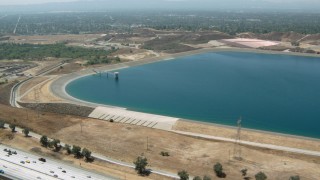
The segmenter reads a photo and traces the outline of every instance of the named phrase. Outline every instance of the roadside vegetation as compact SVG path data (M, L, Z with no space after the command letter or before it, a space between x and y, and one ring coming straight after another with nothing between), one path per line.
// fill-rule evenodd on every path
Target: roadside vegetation
M62 146L60 140L58 139L49 140L47 136L45 136L45 135L40 138L40 143L43 147L52 149L55 152L59 152L62 150L64 150L67 155L71 155L70 154L74 155L74 158L78 159L85 158L83 159L87 162L93 162L94 160L94 159L91 155L92 152L86 148L83 148L83 150L80 146L74 145L72 147L66 143L65 146Z

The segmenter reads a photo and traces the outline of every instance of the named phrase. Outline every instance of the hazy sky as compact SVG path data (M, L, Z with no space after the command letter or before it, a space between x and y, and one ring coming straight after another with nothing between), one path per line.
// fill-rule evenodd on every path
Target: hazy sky
M143 9L147 8L160 9L206 9L208 10L219 9L280 9L297 10L295 9L304 10L311 9L320 12L320 0L0 0L0 8L3 7L5 11L12 11L14 7L9 7L5 5L15 5L38 4L43 4L51 2L56 4L43 5L31 6L26 7L24 6L19 7L19 11L24 11L29 8L39 8L37 9L32 9L35 11L44 10L59 11L86 10L90 11L94 10L117 9ZM59 2L72 2L74 1L81 1L76 3L56 3Z
M0 0L0 5L20 5L24 4L22 5L29 4L37 4L51 2L64 2L77 1L75 0Z
M10 5L35 4L40 4L50 2L65 2L76 1L80 1L78 0L0 0L0 5ZM302 4L309 3L307 4L312 3L319 2L319 0L247 0L255 3L260 2L270 2L278 4L285 3L300 3ZM151 1L171 1L176 2L183 1L195 1L193 0L148 0ZM131 0L133 3L140 0ZM234 0L232 1L237 2L241 1L243 0ZM200 2L204 0L196 0ZM89 0L81 0L84 1L91 1ZM121 2L121 0L117 0L120 2ZM101 0L101 1L105 1L104 0ZM106 1L108 1L109 0L105 0ZM214 1L216 0L211 0Z

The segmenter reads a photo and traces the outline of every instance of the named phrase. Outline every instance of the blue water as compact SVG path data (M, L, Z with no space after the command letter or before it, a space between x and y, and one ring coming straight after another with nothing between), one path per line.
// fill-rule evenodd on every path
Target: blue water
M310 137L320 138L320 59L310 57L234 52L216 52L178 58L169 61L165 61L128 68L120 70L120 78L117 82L110 76L102 75L102 77L92 75L78 79L67 85L66 91L74 97L87 101L124 107L137 111L152 113L206 122L235 126L238 118L242 116L242 127Z

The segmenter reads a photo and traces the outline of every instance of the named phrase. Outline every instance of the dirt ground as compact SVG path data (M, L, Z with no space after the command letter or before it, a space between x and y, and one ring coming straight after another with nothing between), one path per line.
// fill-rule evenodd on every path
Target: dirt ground
M316 140L297 138L268 133L262 133L257 131L253 131L242 129L241 134L241 140L262 143L284 146L309 150L320 151L320 140ZM210 125L206 124L196 123L185 121L178 121L173 129L177 130L204 134L223 137L230 138L235 138L236 134L236 129L231 128L227 127Z
M84 61L79 59L78 61L77 59L69 63L64 65L63 68L60 68L55 70L48 74L51 75L57 75L66 74L74 72L76 72L85 68L82 64L86 63Z
M22 96L24 94L35 86L48 79L49 79L49 77L43 76L38 76L40 77L35 77L22 85L20 88L19 94Z
M164 131L136 126L124 124L113 123L86 118L59 115L49 113L41 114L39 119L36 112L23 110L0 105L0 118L24 127L28 127L41 134L45 134L52 138L57 138L66 143L86 147L95 152L120 160L131 163L136 157L142 153L147 157L151 168L166 170L173 173L183 169L187 170L192 176L203 175L215 176L212 169L213 165L219 161L223 166L228 179L238 179L242 176L239 171L246 167L251 178L256 173L260 171L265 172L270 179L287 179L292 175L298 174L304 179L317 179L320 175L320 158L311 157L268 150L249 147L241 147L242 153L243 161L233 160L231 157L233 153L234 144L193 138ZM161 151L169 152L170 156L164 157L160 155ZM82 134L80 124L82 121ZM147 140L148 142L148 151L147 148Z
M38 77L38 79L32 80L21 86L24 90L27 90L25 94L21 94L21 96L20 101L25 102L29 102L33 103L37 101L40 102L46 102L55 103L64 102L64 100L55 96L51 93L50 86L53 81L58 77L54 75L49 75L51 76L46 76ZM37 100L36 97L36 91L39 93L39 97Z

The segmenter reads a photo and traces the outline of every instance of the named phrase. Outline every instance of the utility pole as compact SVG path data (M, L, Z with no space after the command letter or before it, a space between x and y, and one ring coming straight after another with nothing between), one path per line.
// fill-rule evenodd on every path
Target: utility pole
M242 160L241 153L241 147L240 143L241 133L241 123L242 119L241 116L237 122L237 133L234 146L234 158L238 160Z
M40 104L40 88L39 87L35 87L34 92L35 101L36 105L37 115L38 113L38 119L40 116L40 110L39 112Z
M147 138L147 151L149 151L148 140L148 135Z
M28 116L28 109L26 107L26 113L27 123L29 119Z
M83 124L82 119L80 125L81 129L81 133L82 135Z

